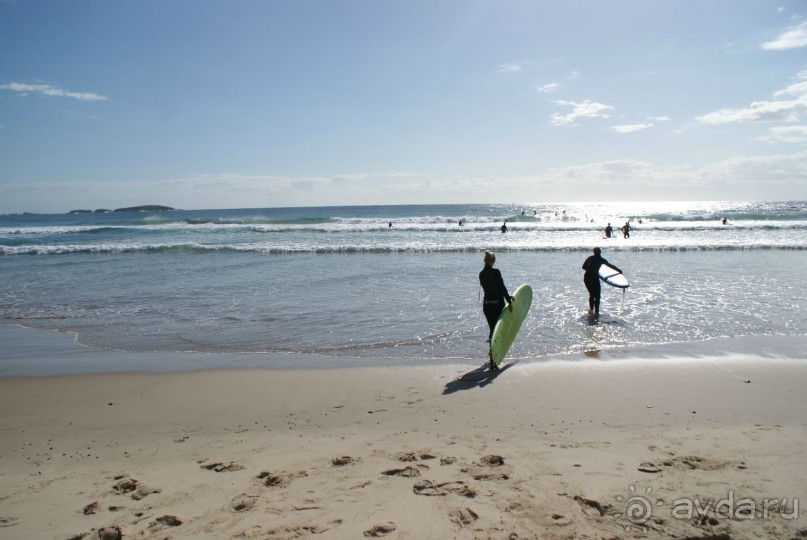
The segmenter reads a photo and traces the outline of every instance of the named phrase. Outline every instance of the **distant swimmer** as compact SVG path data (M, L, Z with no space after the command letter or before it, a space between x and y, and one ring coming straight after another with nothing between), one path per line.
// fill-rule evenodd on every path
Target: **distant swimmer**
M506 233L508 230L507 226L506 225L506 219L501 226L501 231L502 233Z
M602 264L606 264L611 267L620 272L622 271L601 257L601 250L598 246L593 249L593 255L588 257L583 263L582 268L585 271L583 280L586 288L589 294L589 311L593 313L595 317L599 317L599 312L601 289L599 274L599 269Z
M728 223L727 218L723 218L722 220L722 224L725 225L729 224Z
M609 221L605 229L605 237L607 238L611 238L613 235L613 229Z
M463 226L464 224L462 219L460 219L458 223L459 226Z
M626 239L630 237L630 232L632 228L629 223L630 222L626 222L622 229L621 228L624 238Z
M388 227L391 228L392 228L393 225L391 221L390 220Z
M484 260L485 265L483 269L479 274L480 284L484 292L483 311L489 326L489 333L488 342L492 337L493 331L498 319L506 304L512 311L512 303L513 299L510 295L503 281L501 273L498 269L493 268L496 259L494 251L485 251ZM491 359L491 369L498 369Z

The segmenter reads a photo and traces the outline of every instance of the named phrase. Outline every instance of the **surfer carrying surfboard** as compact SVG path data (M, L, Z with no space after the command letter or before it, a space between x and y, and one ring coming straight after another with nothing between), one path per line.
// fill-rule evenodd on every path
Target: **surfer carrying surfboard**
M484 292L483 308L483 312L489 325L490 331L488 341L491 339L495 325L502 311L507 303L512 311L512 302L513 298L509 293L503 281L501 273L498 269L493 268L496 259L494 251L486 251L484 257L485 266L479 274L480 284Z
M593 249L593 255L588 257L583 263L582 268L585 271L583 281L589 293L589 311L593 311L595 317L599 317L599 310L601 291L600 278L599 273L600 267L604 264L621 273L621 270L611 264L601 256L601 250L598 246Z

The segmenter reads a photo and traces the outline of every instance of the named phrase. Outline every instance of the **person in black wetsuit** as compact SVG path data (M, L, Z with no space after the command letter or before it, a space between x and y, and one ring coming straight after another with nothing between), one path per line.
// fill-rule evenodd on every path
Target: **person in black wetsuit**
M589 293L589 310L593 312L596 318L599 314L599 310L601 290L599 275L599 269L602 264L606 264L618 271L621 272L618 268L611 264L601 256L601 249L596 246L593 250L593 255L588 257L584 262L582 266L584 273L583 281Z
M613 229L610 223L608 223L605 229L605 234L606 238L611 238L613 234Z
M485 267L479 274L479 280L484 292L483 311L489 326L489 335L488 342L492 337L493 330L501 312L505 307L505 301L509 304L509 308L512 310L512 298L507 290L500 272L498 269L493 268L496 259L494 251L486 251L484 258ZM492 369L497 368L491 364Z

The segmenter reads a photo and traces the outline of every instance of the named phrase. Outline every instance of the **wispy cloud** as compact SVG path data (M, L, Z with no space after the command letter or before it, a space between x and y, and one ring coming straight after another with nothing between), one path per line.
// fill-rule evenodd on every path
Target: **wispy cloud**
M758 183L799 185L807 173L807 151L791 154L763 155L732 158L695 167L685 165L675 166L665 166L633 159L613 160L550 170L543 180L554 178L565 183L579 183L584 186L596 184L614 186L622 185L656 187L698 187L732 185L739 187L752 187Z
M797 25L786 29L775 39L762 44L762 49L767 50L784 50L803 47L807 46L807 20Z
M545 93L550 93L556 90L562 86L561 84L554 82L550 83L548 83L540 86L536 89L540 92Z
M774 98L793 98L752 102L748 107L737 109L725 108L694 118L699 122L710 124L742 123L749 122L795 122L800 120L803 115L807 114L807 71L803 71L796 76L799 81L774 94Z
M802 125L800 126L785 126L775 127L770 130L770 135L760 138L761 141L766 142L807 143L807 125Z
M518 72L523 71L524 62L514 62L510 63L506 63L499 66L499 72Z
M551 116L551 124L558 126L573 124L578 118L609 118L605 111L613 110L612 106L586 100L582 102L575 102L562 100L558 100L553 103L563 106L570 106L574 109L570 113L564 114L556 113Z
M631 124L614 126L610 128L619 133L630 133L643 130L651 127L654 125L651 123L639 123L635 124Z
M56 86L45 84L30 84L14 82L0 85L0 90L9 90L27 95L32 93L46 96L71 98L83 101L99 101L108 100L105 96L89 92L77 92L67 91Z

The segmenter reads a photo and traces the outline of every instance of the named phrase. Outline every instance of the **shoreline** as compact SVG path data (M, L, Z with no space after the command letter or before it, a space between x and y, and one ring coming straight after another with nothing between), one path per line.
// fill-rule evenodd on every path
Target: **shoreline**
M701 357L682 350L675 360L599 361L580 356L579 361L517 363L492 376L471 365L376 366L345 369L221 369L164 373L119 373L0 378L0 537L93 538L104 528L120 528L124 538L353 538L369 536L396 538L793 538L807 528L807 393L807 356L759 360L759 356ZM647 502L650 514L645 522L628 520L629 502ZM760 513L752 519L741 513L751 500ZM774 499L789 503L761 512ZM713 506L701 516L696 512L711 500Z
M215 370L247 370L252 369L285 370L292 369L331 370L361 368L428 367L474 367L483 363L483 355L478 359L437 358L417 359L370 357L363 358L293 353L213 352L136 352L99 349L77 343L77 333L35 328L18 325L0 325L0 342L5 343L0 355L0 377L44 377L79 374L130 373L172 373ZM538 358L517 358L518 345L512 349L516 354L509 363L523 367L537 365L579 363L607 364L617 362L650 363L675 363L681 360L725 358L770 359L804 359L803 342L807 335L735 337L684 343L664 343L551 355Z

